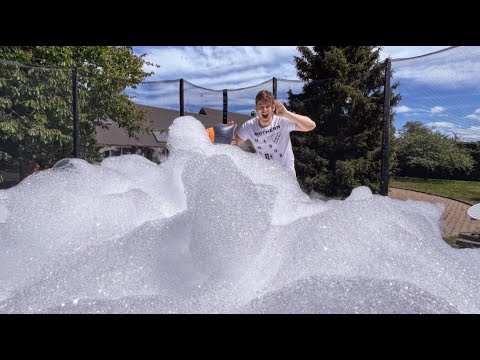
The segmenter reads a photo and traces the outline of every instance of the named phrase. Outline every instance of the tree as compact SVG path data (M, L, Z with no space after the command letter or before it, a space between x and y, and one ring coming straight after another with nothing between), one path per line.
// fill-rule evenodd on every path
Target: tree
M90 161L98 160L95 137L96 127L103 125L102 120L109 119L116 122L132 136L144 128L144 115L124 92L126 87L135 87L151 74L142 70L143 65L148 63L140 56L134 55L131 47L121 46L0 46L0 127L0 161L10 161L17 158L23 161L36 161L47 167L62 158L71 156L73 139L72 80L72 68L78 68L80 139L80 149L83 158Z
M308 115L316 122L317 126L314 131L306 133L292 133L292 143L296 159L297 176L303 189L307 191L312 190L333 196L347 196L353 188L362 185L368 186L374 191L378 191L381 165L381 147L383 124L384 94L384 63L379 62L379 47L367 46L351 47L315 46L311 49L303 46L297 48L302 57L294 57L298 77L305 82L302 93L298 94L288 93L289 106L293 111ZM392 93L399 83L391 85L391 107L397 104L401 97ZM390 159L394 158L393 150Z
M425 178L432 177L438 177L442 178L449 175L453 175L456 172L470 173L474 166L475 162L470 154L469 150L460 146L457 140L449 138L445 135L435 132L418 121L413 121L405 124L400 131L400 137L396 140L398 149L398 168L397 172L401 175L405 175Z
M455 179L460 178L458 179L467 180L480 181L480 141L476 142L459 142L458 144L463 148L467 150L474 161L474 166L472 171L468 174L462 174L462 176L455 177Z

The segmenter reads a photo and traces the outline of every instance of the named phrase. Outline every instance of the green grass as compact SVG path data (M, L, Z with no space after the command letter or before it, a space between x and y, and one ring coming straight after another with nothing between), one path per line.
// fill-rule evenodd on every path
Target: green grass
M389 185L391 187L413 190L446 197L466 202L473 205L480 202L480 182L476 181L443 180L437 179L433 179L405 178L396 177L390 180Z

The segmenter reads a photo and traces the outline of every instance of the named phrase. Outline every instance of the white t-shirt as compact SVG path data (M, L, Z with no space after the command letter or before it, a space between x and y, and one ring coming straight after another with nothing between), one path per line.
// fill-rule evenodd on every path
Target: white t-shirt
M294 164L294 159L290 136L290 132L295 129L295 123L287 118L274 115L270 125L263 128L259 126L257 117L251 119L245 122L240 128L237 133L239 137L243 140L249 139L252 143L257 153L269 160L273 160L278 162L288 170L295 171Z

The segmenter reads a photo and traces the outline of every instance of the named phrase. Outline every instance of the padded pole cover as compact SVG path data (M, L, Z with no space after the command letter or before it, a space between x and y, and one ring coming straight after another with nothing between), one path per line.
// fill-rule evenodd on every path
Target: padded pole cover
M217 143L227 144L231 144L233 137L234 129L234 125L217 124L213 126L214 134L214 142Z

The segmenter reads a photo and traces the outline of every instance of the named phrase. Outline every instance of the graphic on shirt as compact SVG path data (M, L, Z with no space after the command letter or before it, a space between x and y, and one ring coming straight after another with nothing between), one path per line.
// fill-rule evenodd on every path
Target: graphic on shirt
M277 144L280 140L281 139L281 135L279 132L274 139L273 142L273 143Z
M276 125L269 129L259 131L254 133L255 136L261 136L275 131L280 129L280 125Z
M258 154L268 160L272 160L276 161L289 170L294 170L294 158L289 133L295 128L295 124L289 119L277 116L274 116L270 125L264 128L259 127L258 118L249 119L240 129L238 133L239 137L246 140L249 139L255 144L254 147Z

